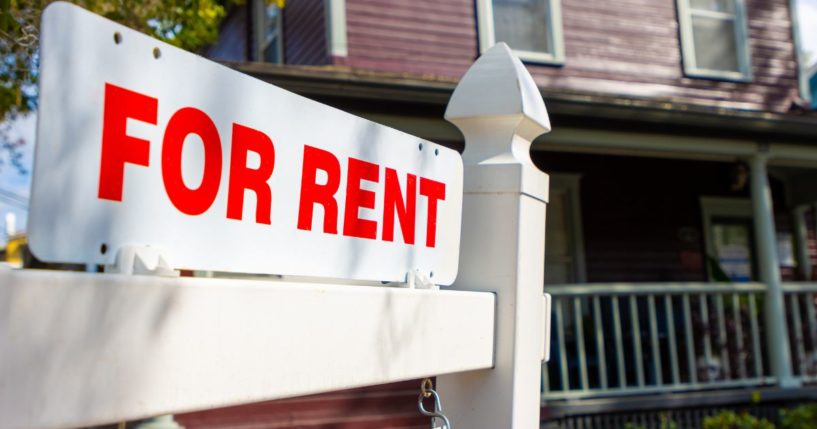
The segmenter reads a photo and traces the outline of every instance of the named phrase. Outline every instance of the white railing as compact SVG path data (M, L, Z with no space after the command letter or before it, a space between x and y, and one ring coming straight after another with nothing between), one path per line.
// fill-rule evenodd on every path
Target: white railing
M817 308L815 308L815 297L817 297L817 283L783 283L789 336L792 350L792 368L795 375L804 383L812 383L817 382Z
M652 284L618 284L548 285L545 290L553 296L553 333L551 343L551 360L543 370L543 400L762 385L772 382L766 357L762 302L766 287L759 283L656 283ZM802 295L811 293L812 289L788 293L789 303L801 301ZM807 309L809 327L817 325L813 305ZM796 312L792 311L793 326L803 322ZM802 352L796 356L805 356L807 348L801 345ZM809 346L816 343L812 338Z

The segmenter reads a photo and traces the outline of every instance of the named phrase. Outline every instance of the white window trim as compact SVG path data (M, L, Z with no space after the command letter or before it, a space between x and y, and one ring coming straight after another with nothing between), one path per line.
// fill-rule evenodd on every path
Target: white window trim
M737 50L736 54L738 62L739 71L735 72L700 68L696 64L696 60L691 16L693 12L689 0L677 0L679 22L684 71L686 76L696 78L703 78L744 82L750 82L753 78L749 48L745 0L735 0L734 26ZM732 14L722 14L718 12L711 12L713 16L718 15L723 16Z
M274 62L265 61L264 52L267 46L265 38L266 9L267 5L264 0L254 0L254 8L252 12L253 16L254 46L254 61L264 62L271 64L284 64L283 23L283 10L280 10L277 19L277 23L278 27L281 32L273 43L277 44L279 55L278 61Z
M345 57L348 56L347 28L346 13L346 0L325 0L324 5L326 16L325 20L327 28L326 30L328 50L331 56Z
M547 0L549 3L549 9L551 22L549 27L552 53L537 52L518 50L513 49L513 51L522 61L542 64L557 65L563 65L565 60L563 32L562 28L561 5L561 0ZM492 0L477 0L477 15L480 53L484 53L496 43L493 12Z
M560 189L566 192L569 206L571 229L570 233L573 243L573 263L575 283L580 284L587 282L586 264L582 220L582 216L580 196L580 186L581 174L561 173L551 173L549 177L551 190Z
M789 3L791 14L793 40L795 48L796 56L798 67L798 80L800 93L800 97L809 105L813 102L811 94L808 72L808 68L805 62L805 56L802 48L803 44L800 35L800 14L797 0L790 0Z

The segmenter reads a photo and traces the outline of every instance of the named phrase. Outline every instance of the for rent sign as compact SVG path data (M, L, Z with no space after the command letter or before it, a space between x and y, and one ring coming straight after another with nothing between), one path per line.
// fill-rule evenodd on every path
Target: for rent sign
M407 271L420 270L439 284L452 284L457 272L462 196L462 160L454 151L314 102L125 28L67 3L50 5L43 17L39 124L30 215L30 242L35 255L45 260L84 263L112 263L117 249L128 244L160 247L174 266L197 269L390 281L403 280Z

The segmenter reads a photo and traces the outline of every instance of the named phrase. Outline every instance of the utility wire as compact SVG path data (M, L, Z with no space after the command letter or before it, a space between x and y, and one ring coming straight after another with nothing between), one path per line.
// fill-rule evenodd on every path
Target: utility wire
M23 209L28 209L28 200L24 197L10 191L0 188L0 202L4 202L8 205L14 206Z
M24 204L28 204L28 198L27 198L12 191L6 189L0 188L0 197L3 197L8 200L14 200L19 203Z

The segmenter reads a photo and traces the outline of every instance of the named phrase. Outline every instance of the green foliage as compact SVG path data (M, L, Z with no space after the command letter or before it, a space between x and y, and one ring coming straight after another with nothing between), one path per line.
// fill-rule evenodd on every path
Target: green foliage
M703 429L775 429L774 425L766 419L759 419L745 412L739 414L729 410L721 412L717 415L705 418L703 422Z
M788 410L781 410L781 429L817 429L817 403L813 403L811 404L804 404Z
M72 2L89 10L184 49L195 51L215 41L218 35L219 26L229 7L245 0L72 0ZM42 11L52 0L0 0L0 122L37 109L37 59L40 18Z

